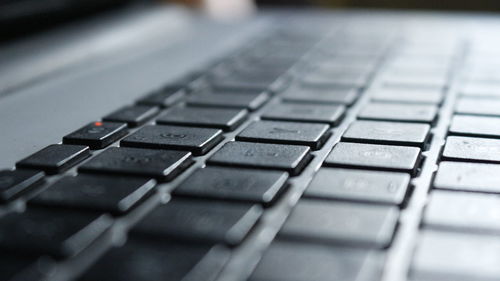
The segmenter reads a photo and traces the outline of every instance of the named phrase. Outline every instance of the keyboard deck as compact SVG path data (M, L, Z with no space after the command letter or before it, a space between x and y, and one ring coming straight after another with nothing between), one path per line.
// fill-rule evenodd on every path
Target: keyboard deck
M338 17L323 14L311 23L299 17L276 16L269 28L224 58L215 61L207 70L194 72L104 116L99 116L43 149L15 163L15 169L0 171L0 274L3 280L32 280L125 281L153 280L346 281L380 280L391 281L496 280L500 278L499 202L500 132L498 50L487 29L477 38L456 31L467 22L462 17L437 17L424 14L399 15L392 13L370 16L338 12Z

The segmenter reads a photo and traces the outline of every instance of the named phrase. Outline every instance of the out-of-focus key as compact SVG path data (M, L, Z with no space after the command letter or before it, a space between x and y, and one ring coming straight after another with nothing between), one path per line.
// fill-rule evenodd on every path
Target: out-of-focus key
M178 85L173 85L171 86L167 86L160 90L154 92L138 100L137 103L142 105L155 106L167 107L172 105L176 103L185 96L185 91L182 86Z
M413 104L440 104L443 98L443 91L440 89L426 89L404 88L382 88L374 90L370 93L372 100L382 102L406 103Z
M418 105L387 103L370 103L361 110L358 117L361 119L389 121L412 122L433 123L436 119L438 111L438 107L431 105Z
M64 171L68 169L90 156L90 152L88 146L76 145L65 145L53 144L55 145L50 145L26 158L16 163L16 167L21 168L37 169L42 170L49 174L55 174Z
M469 163L449 162L441 162L438 169L434 183L434 188L454 190L500 193L500 186L498 183L498 176L500 173L500 165L496 164Z
M262 106L269 98L269 94L265 92L261 92L257 93L202 93L191 95L187 100L187 104L197 106L213 107L234 108L247 109L252 111Z
M471 116L463 115L455 115L452 119L449 131L451 134L460 135L472 136L493 137L500 137L500 118L496 117Z
M268 108L263 114L262 119L292 121L305 122L320 123L327 123L333 125L333 126L338 125L344 116L345 112L345 107L340 105L319 105L286 103L279 103Z
M247 111L243 109L206 108L194 107L174 107L158 118L157 123L161 124L178 125L219 128L225 131L230 131L236 129L247 117Z
M32 170L2 170L0 173L0 201L4 202L13 199L17 197L31 188L43 182L43 178L44 176L43 172Z
M132 106L128 106L120 109L102 118L104 121L117 122L127 123L129 127L136 127L141 125L145 123L153 117L159 112L158 107L136 105Z
M352 105L357 98L358 94L357 89L353 88L327 88L297 87L293 87L286 91L282 95L283 99L288 102L300 103L329 104L333 104Z

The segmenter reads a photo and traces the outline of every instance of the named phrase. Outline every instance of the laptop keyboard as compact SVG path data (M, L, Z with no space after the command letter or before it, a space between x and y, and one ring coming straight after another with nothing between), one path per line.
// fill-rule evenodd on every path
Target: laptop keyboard
M16 163L16 169L0 171L0 200L6 207L0 218L0 274L3 280L72 280L85 281L170 280L329 281L370 280L497 280L500 243L492 234L498 233L498 174L500 170L498 100L499 92L491 81L499 82L481 53L455 37L440 43L427 36L404 37L398 32L388 32L376 24L365 31L355 24L326 33L324 27L314 31L295 25L273 28L207 69L164 86L132 103L63 136L60 143L52 144Z

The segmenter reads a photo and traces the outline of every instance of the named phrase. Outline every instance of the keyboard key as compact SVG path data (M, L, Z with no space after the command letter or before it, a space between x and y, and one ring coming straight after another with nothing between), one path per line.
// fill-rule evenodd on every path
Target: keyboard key
M333 104L352 105L358 96L357 90L354 88L331 88L293 87L285 91L282 96L285 101L289 102L302 103L325 104Z
M193 163L190 152L159 150L118 147L112 147L98 155L80 167L79 170L83 172L110 174L116 174L128 176L139 176L150 177L165 181L171 180Z
M431 194L429 202L426 208L423 221L424 227L429 227L437 229L450 230L488 232L496 233L500 232L500 196L492 194L477 194L466 192L456 192L435 190Z
M132 231L132 235L136 235L150 238L169 239L176 239L199 242L216 243L226 243L230 245L238 245L246 236L259 219L262 213L262 209L258 205L235 203L190 200L177 198L166 204L158 207L140 222L137 225Z
M498 176L500 173L500 165L494 164L467 163L449 162L441 162L435 179L434 186L436 188L443 189L482 192L487 192L500 193L500 187L498 183Z
M468 83L462 87L459 91L462 96L468 96L476 98L499 98L500 94L498 90L498 86L494 84L478 83Z
M16 163L16 167L20 168L39 169L44 171L49 174L55 174L67 170L80 162L90 156L90 151L87 146L77 145L67 145L53 144L55 145L50 145L26 158Z
M451 125L449 131L451 134L460 135L476 136L489 137L500 137L500 118L491 117L473 116L460 115L456 115L452 118Z
M172 86L168 86L160 90L154 92L138 100L137 103L144 105L153 106L168 107L178 102L185 96L186 92L181 85L173 85Z
M286 84L286 79L280 79L276 76L268 76L266 77L258 75L254 75L249 73L235 73L233 74L217 77L212 78L210 82L211 87L216 90L248 91L276 91L284 87L285 82Z
M25 170L2 170L0 173L0 201L4 202L13 199L17 197L31 188L43 182L44 173L39 171Z
M341 200L386 204L401 205L405 199L410 181L410 175L403 173L365 171L331 168L321 168L305 191L304 196L314 198Z
M446 144L442 155L444 160L472 161L483 161L487 162L500 163L500 140L495 139L477 138L467 137L451 136L446 139Z
M270 107L262 114L262 119L292 121L319 123L327 123L334 126L339 124L345 114L345 107L338 105L303 104L283 103L279 103Z
M432 123L436 120L438 109L436 106L430 105L414 105L406 104L384 103L370 103L360 111L358 118L362 119L366 119L388 121L415 122Z
M370 121L364 121L356 121L352 123L342 137L342 141L347 141L368 143L389 144L394 145L417 146L423 148L430 138L430 126L426 124L416 124L392 122Z
M195 172L182 183L174 191L174 195L189 196L215 199L245 201L255 203L265 204L266 205L272 203L285 187L288 176L286 172L265 170L251 170L217 167L206 167Z
M93 122L67 135L63 139L63 143L68 144L86 145L93 149L100 149L105 147L116 141L127 133L127 125L123 123L105 122Z
M329 246L321 245L280 241L272 243L270 247L265 253L249 280L252 281L279 281L283 280L304 281L356 281L379 280L382 272L384 257L379 253L370 250L342 247Z
M109 212L115 215L124 214L136 206L154 191L155 182L152 180L142 178L124 177L102 176L86 175L82 174L77 176L68 176L64 177L29 201L32 204L42 205L52 207L58 207L91 210L105 212Z
M389 246L395 230L398 219L398 212L396 207L373 205L365 205L340 202L330 202L308 199L302 199L295 207L279 233L280 237L284 237L292 239L311 241L340 243L342 245L351 245L382 248Z
M170 241L140 241L133 239L120 248L113 248L97 261L79 280L84 281L94 281L98 280L115 281L146 281L157 280L180 281L195 281L200 280L213 281L222 269L229 257L228 251L220 247L212 247L204 245L175 243Z
M497 266L500 262L500 241L497 236L465 234L431 231L424 231L420 239L411 269L411 274L412 280L427 280L446 281L469 280L481 281L494 280L498 280L500 276L500 268Z
M162 126L147 126L140 129L133 134L123 139L119 144L122 146L145 148L184 150L190 151L195 155L201 155L206 153L223 139L222 131L217 129L202 128L171 126Z
M328 71L314 71L304 74L301 80L301 83L307 86L312 87L328 87L332 88L339 87L347 87L360 88L364 86L368 80L368 76L364 73L347 72L343 71L336 72Z
M89 213L82 213L70 211L50 210L35 208L29 208L23 214L11 213L0 218L0 248L10 251L38 254L46 254L51 255L57 258L65 258L73 256L80 252L88 246L105 232L110 227L112 222L110 218L104 215Z
M249 93L236 93L232 92L220 93L217 92L213 93L203 93L192 95L188 98L187 103L190 105L198 106L215 107L234 108L247 109L252 111L257 109L263 105L269 98L269 94L265 92Z
M240 124L246 120L247 116L247 110L233 109L209 108L185 107L176 107L171 109L157 119L157 123L162 124L180 125L217 128L221 129L225 131L230 131L236 129Z
M157 107L147 106L136 105L132 106L128 106L120 109L102 118L104 121L117 122L127 123L129 127L136 127L142 125L148 121L156 115L159 111Z
M422 159L421 150L415 147L407 147L382 145L351 143L345 143L339 142L333 149L325 161L325 164L330 166L366 168L393 171L398 171L407 172L414 176L417 174L419 165Z
M288 122L270 121L255 121L242 131L236 138L237 140L258 142L279 143L286 144L305 145L309 146L313 149L319 149L326 141L331 134L328 132L329 126L325 124L313 124Z
M500 110L499 112L500 105L500 101L495 99L483 99L475 98L463 97L458 99L455 109L455 112L461 114L480 115L493 116L500 117Z
M306 146L271 144L240 142L228 142L207 161L211 164L229 166L239 166L243 167L285 170L294 175L300 173L310 160L310 148Z
M22 255L11 253L2 253L0 256L0 276L2 276L2 280L17 281L27 280L34 281L40 281L53 280L53 276L57 269L54 262L49 258L46 257L40 258L36 256L28 255Z
M408 103L413 104L441 104L443 97L443 91L440 89L432 89L410 88L381 88L370 92L372 100L382 102Z

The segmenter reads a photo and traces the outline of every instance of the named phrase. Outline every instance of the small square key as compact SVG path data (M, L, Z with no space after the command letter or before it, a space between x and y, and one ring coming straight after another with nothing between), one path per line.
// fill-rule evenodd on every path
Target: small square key
M370 103L360 111L358 118L363 119L375 120L390 121L413 122L432 123L437 119L438 108L433 105L404 104L388 103Z
M234 92L220 93L216 91L213 93L200 93L191 95L187 101L188 105L211 107L234 108L247 109L252 111L257 109L263 105L269 98L269 94L265 92L251 93L242 93Z
M285 103L279 103L267 108L267 109L263 114L261 118L271 120L296 121L300 122L323 123L327 123L334 126L339 124L345 114L345 107L340 105L321 105Z
M361 120L352 123L342 137L343 141L361 142L365 143L386 144L396 145L417 146L423 148L430 138L430 126L427 124L416 124L404 123Z
M264 168L288 171L290 174L295 175L299 174L309 161L311 157L310 152L310 148L306 146L272 144L241 142L228 142L208 160L209 164L228 166L237 166L253 168Z
M235 129L247 119L247 111L243 109L204 108L196 107L174 107L158 118L156 122L160 124L179 125L218 128L226 131L230 131Z
M191 175L174 190L174 195L187 196L216 199L243 201L263 204L267 205L271 203L276 199L286 186L288 176L287 172L266 170L239 169L219 167L207 167L198 170Z
M296 87L291 87L290 89L284 92L282 96L285 101L289 102L300 103L329 104L333 104L352 105L358 96L357 88L328 88Z
M268 121L257 121L252 123L239 134L236 136L237 140L259 142L276 143L302 145L310 146L313 149L319 149L328 138L330 134L328 132L329 126L325 124L314 124L290 122Z
M67 145L53 144L55 145L50 145L26 158L16 163L16 167L21 168L37 169L42 170L49 174L56 174L72 167L80 162L90 156L90 151L87 146L79 145Z
M33 170L4 170L0 172L0 201L7 201L13 199L17 197L31 188L43 182L44 173L39 171Z
M168 181L172 179L193 163L190 152L179 151L159 150L119 147L111 147L84 164L78 170L85 172L107 174L115 174L129 176L137 176L150 177L164 181Z
M443 160L473 161L480 161L496 163L500 163L500 140L496 139L451 136L446 138L446 144L442 156Z
M421 150L415 147L409 147L382 145L351 143L347 143L339 142L334 148L325 161L326 165L331 166L375 169L382 170L407 172L414 176L417 175L418 167L422 159Z
M186 92L181 85L170 85L160 90L154 92L138 100L137 103L143 105L154 106L167 107L172 105L176 103L185 96Z
M123 123L105 122L98 122L93 122L67 135L63 139L63 143L68 144L73 144L86 145L93 149L100 149L105 147L122 137L127 133L127 125Z
M223 139L222 131L217 129L186 127L161 125L159 126L147 126L140 129L133 134L123 139L120 144L122 146L145 148L184 150L190 151L195 155L201 155L207 152Z
M498 117L469 116L465 115L455 115L452 119L449 131L450 134L459 135L470 136L491 137L496 138L500 137L500 118Z
M104 121L117 122L127 123L129 127L136 127L141 125L145 123L156 115L159 111L157 107L147 106L136 105L132 106L128 106L120 109L102 118Z

